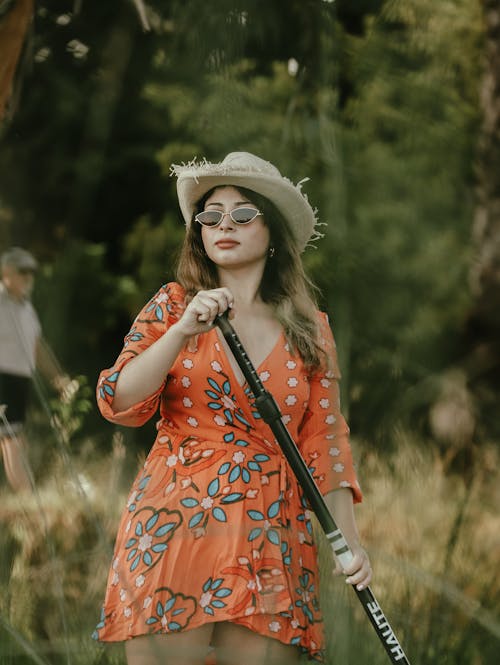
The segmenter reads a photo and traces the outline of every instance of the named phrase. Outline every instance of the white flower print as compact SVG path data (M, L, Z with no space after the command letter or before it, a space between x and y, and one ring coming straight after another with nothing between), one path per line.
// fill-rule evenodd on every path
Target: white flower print
M156 304L157 303L160 303L167 302L169 299L168 295L165 293L159 293L155 299Z
M150 547L152 543L153 539L151 535L146 533L146 534L142 535L139 540L138 549L144 552L145 551L150 548Z
M340 487L347 488L351 488L352 486L350 482L346 481L341 481L340 486Z
M231 410L235 410L236 407L232 399L225 395L223 395L220 399L222 403L227 409Z
M269 625L269 629L273 632L277 633L278 632L281 630L281 624L277 621L272 621Z
M338 463L333 466L333 470L338 473L340 473L344 471L344 464L340 463Z
M212 361L211 364L212 369L216 372L220 373L222 370L222 368L219 362L217 361Z
M330 440L336 439L335 438L335 434L331 433L325 436L325 439Z
M213 419L216 424L220 426L225 426L226 424L226 420L221 416L217 414L218 415L215 415Z
M296 368L296 362L292 360L288 360L290 361L287 361L286 366L289 370L292 370Z
M319 400L319 404L322 409L326 409L329 408L330 404L329 400L327 398L323 398Z
M184 375L181 379L181 383L183 387L187 388L191 386L191 381L189 377L185 376Z
M119 576L117 572L115 572L113 576L113 578L111 583L114 587L115 586L119 583Z
M125 530L126 534L127 533L130 531L131 525L131 521L130 519L127 523Z
M173 467L177 463L178 459L177 455L173 454L168 457L166 461L166 465L169 467Z
M129 617L131 616L132 612L131 608L130 607L126 607L123 612L124 616L128 618Z
M333 457L339 456L340 454L340 450L336 447L331 447L329 450L329 455Z
M287 405L288 406L292 406L296 404L297 402L297 397L294 395L288 395L285 400L285 402Z
M196 418L194 417L189 417L187 418L187 422L190 426L194 427L198 427L198 422Z
M118 570L119 565L120 561L119 557L116 557L113 562L112 567L115 571Z
M188 397L184 397L183 399L183 403L184 407L189 408L190 408L194 405L193 404L192 400Z
M334 415L332 414L328 414L330 415L326 416L325 421L326 424L334 424L336 421L336 419Z
M135 581L136 587L142 587L144 584L145 580L145 576L141 574L136 579L136 583Z
M298 385L298 381L297 378L294 377L290 377L287 381L288 386L292 388L297 386Z
M287 414L286 414L282 416L282 421L285 425L291 422L291 416Z
M144 600L143 605L143 609L146 609L150 606L152 602L152 598L151 596L147 596Z
M331 383L331 381L325 378L322 378L320 382L322 387L326 388L330 387Z
M237 452L233 454L232 459L236 464L240 464L244 461L246 456L245 455L243 452L239 451L237 451Z
M120 591L120 598L121 602L124 602L126 598L127 594L125 589L123 587Z
M211 601L212 597L212 595L210 592L206 592L201 595L200 600L200 606L203 608L209 605Z
M306 540L305 535L302 531L298 532L298 539L300 544L303 544L305 541Z
M193 361L191 359L187 358L186 358L182 361L182 365L187 369L192 369L194 365Z
M161 623L163 628L165 629L166 628L168 623L168 619L166 614L164 614L161 619Z
M211 497L205 497L201 500L200 504L203 509L206 510L210 509L213 505L214 501Z
M299 626L299 623L297 619L292 619L290 623L292 628L295 629Z
M259 377L262 382L263 382L267 381L270 377L270 372L266 370L260 373L259 372Z
M135 502L138 493L135 489L131 494L129 498L127 503L127 507L130 507L131 504Z

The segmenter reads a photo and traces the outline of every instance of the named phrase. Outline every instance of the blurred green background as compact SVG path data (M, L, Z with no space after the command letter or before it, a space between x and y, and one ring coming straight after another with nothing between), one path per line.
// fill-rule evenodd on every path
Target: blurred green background
M365 497L357 518L376 567L374 587L413 664L494 665L500 652L500 585L495 576L500 564L499 470L500 289L500 9L494 0L299 0L41 1L1 0L0 5L0 81L5 104L0 129L0 250L18 244L32 251L41 262L34 298L46 336L65 370L82 385L68 409L43 392L34 396L30 418L38 496L27 504L12 496L0 475L0 663L122 663L122 651L95 647L87 640L97 619L114 532L129 482L152 441L153 425L138 431L116 429L97 415L91 394L100 369L112 364L135 313L160 285L171 278L183 227L169 165L204 157L216 162L232 150L249 150L273 162L295 182L310 177L303 187L319 214L325 236L303 255L307 271L319 287L336 336L343 375L342 394ZM325 585L325 607L331 634L328 663L381 664L387 659L355 603L336 580ZM6 87L5 66L15 46L14 13L28 18L13 79Z

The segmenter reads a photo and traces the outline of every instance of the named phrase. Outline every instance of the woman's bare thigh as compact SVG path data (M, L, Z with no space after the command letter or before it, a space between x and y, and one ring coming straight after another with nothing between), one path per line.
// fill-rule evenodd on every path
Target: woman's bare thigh
M278 640L258 634L245 627L229 622L216 623L212 640L216 650L217 665L299 665L301 658L297 647L284 644Z
M205 661L213 631L214 624L207 624L197 628L177 633L160 634L136 637L126 642L125 646L128 665L205 665Z

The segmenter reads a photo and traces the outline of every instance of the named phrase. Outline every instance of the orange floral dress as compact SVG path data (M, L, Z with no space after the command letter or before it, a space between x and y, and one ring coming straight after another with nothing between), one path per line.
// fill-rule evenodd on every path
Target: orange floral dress
M113 410L114 387L123 366L159 338L182 315L185 293L176 282L162 287L137 316L114 366L101 372L97 390L98 405L104 417L119 425L140 426L160 410L155 443L134 483L120 523L101 616L93 637L101 641L120 641L146 634L188 630L209 622L230 621L299 648L317 661L323 660L324 638L318 595L318 565L309 512L301 490L268 426L260 419L247 384L239 385L216 328L198 337L196 347L180 352L162 386L151 396L123 412ZM324 495L339 487L351 488L356 502L362 499L353 466L347 426L339 410L338 371L308 374L299 356L292 354L283 333L270 354L257 369L261 379L276 399L285 423ZM336 366L334 342L325 314L319 314L324 342Z

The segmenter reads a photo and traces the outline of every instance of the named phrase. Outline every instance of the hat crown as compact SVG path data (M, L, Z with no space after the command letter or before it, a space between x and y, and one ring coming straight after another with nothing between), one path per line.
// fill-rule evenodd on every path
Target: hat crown
M227 155L221 163L221 167L224 167L226 171L249 172L255 172L276 177L281 177L279 170L269 162L249 152L232 152Z

